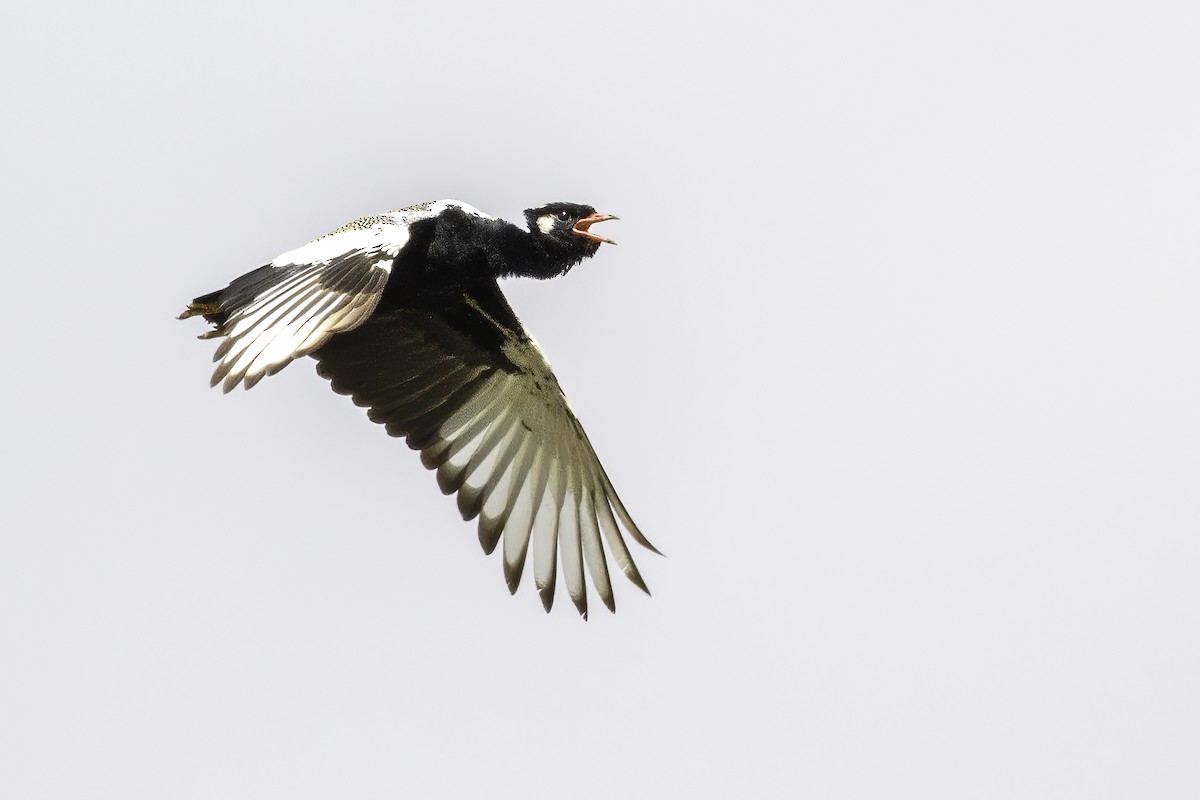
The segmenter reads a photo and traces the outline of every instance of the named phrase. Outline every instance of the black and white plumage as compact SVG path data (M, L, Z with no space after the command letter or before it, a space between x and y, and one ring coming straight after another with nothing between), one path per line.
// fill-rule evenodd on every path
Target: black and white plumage
M501 293L496 279L508 276L547 278L563 274L610 240L589 231L590 225L613 218L581 204L555 203L526 211L527 231L454 200L440 200L356 220L235 280L225 289L196 298L180 318L202 315L216 327L200 338L224 338L216 352L212 385L251 387L301 356L312 355L336 392L348 395L391 435L406 438L447 494L456 493L463 519L479 518L478 536L487 554L502 542L503 569L510 591L516 592L530 550L537 588L547 612L553 604L558 563L569 595L582 616L588 615L585 564L593 586L609 610L616 610L605 550L633 583L647 592L622 533L655 552L623 506L536 341L527 333Z

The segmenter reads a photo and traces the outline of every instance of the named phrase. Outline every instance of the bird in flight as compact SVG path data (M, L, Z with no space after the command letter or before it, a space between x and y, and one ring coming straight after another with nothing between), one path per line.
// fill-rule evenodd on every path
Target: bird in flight
M445 494L455 493L463 520L478 518L478 537L489 555L501 542L504 573L510 592L516 593L530 547L536 586L547 613L553 605L558 563L574 606L586 620L588 603L584 564L596 591L610 612L616 609L604 548L631 582L648 593L621 531L654 552L617 495L538 344L520 323L498 286L499 277L523 276L544 279L562 275L612 241L590 230L594 224L616 218L585 205L558 202L525 211L527 231L455 200L438 200L355 220L232 281L226 288L195 298L179 318L202 316L216 327L199 338L220 338L211 384L228 392L240 384L248 389L300 357L310 355L334 390L368 409L368 417L418 451Z

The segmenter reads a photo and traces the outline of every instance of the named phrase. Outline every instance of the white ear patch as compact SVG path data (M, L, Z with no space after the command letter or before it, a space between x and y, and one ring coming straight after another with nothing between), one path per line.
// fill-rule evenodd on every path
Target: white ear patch
M539 230L544 234L549 234L554 227L556 221L554 215L544 215L537 218L536 223Z

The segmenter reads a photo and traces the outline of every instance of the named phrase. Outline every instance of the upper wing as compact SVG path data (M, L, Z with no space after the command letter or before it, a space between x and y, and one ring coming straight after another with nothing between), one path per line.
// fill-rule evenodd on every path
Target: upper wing
M361 218L274 259L271 263L234 280L227 288L193 300L181 319L200 314L218 326L201 338L226 337L213 358L218 364L210 381L214 386L223 380L226 393L242 382L248 390L266 375L274 374L296 358L316 350L334 334L355 329L375 310L399 253L409 241L411 223L437 215L451 204L478 216L487 216L458 201L444 200L409 207L387 214Z
M621 526L639 543L653 550L621 503L541 351L520 325L494 282L465 293L411 299L409 307L380 311L355 330L334 337L315 354L319 373L330 380L335 391L352 396L355 403L369 408L369 418L421 451L423 464L435 470L444 493L458 492L458 506L465 520L479 516L478 535L488 554L504 539L503 565L510 592L516 592L532 540L535 581L547 612L555 591L556 560L561 560L566 587L580 613L586 617L585 561L595 587L608 609L616 609L602 539L619 567L638 587L647 590L622 536Z

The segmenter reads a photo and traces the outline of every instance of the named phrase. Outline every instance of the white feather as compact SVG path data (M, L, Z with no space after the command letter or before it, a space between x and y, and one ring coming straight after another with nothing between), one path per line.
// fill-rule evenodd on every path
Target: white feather
M399 251L408 240L409 234L407 226L392 224L360 229L348 229L334 232L313 240L299 247L281 254L271 261L271 265L278 267L291 265L322 264L355 251L363 251L387 248ZM384 241L385 233L387 238L386 245Z

